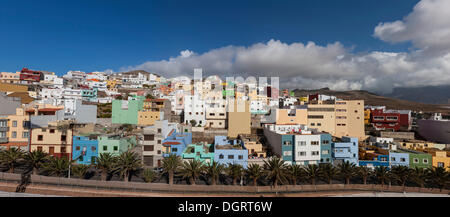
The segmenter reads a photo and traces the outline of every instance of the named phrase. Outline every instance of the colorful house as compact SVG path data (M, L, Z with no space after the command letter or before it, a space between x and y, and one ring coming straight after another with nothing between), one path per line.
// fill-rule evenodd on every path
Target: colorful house
M227 140L226 136L215 136L214 153L214 160L220 164L226 165L231 164L238 164L244 167L242 168L247 168L248 160L248 151L244 147L242 141L238 140Z
M113 100L112 103L112 123L115 124L130 124L137 125L138 123L138 112L143 106L143 99L132 97L131 97L127 100Z
M409 166L410 168L414 168L418 167L419 168L431 168L432 166L432 155L427 153L422 152L413 150L401 149L399 149L399 151L410 154L409 155Z
M116 156L131 149L133 147L137 145L137 142L135 137L121 137L117 135L112 135L114 136L102 136L98 137L98 155L99 155L103 153L111 153L111 154Z
M380 155L376 155L376 157L372 160L359 160L359 166L363 166L371 168L373 168L381 166L389 167L389 155L384 155L378 154Z
M202 143L198 143L196 144L190 144L187 146L182 154L182 159L185 160L197 160L202 162L203 163L208 164L214 161L214 146L211 144Z
M339 164L340 163L344 161L348 162L353 163L358 166L358 140L357 138L349 137L342 137L342 139L337 139L337 141L332 142L332 153L333 163Z
M320 163L331 163L333 162L332 153L332 137L330 134L322 133L324 134L320 134L321 138L320 149Z
M163 141L162 143L163 147L163 157L167 157L171 154L174 154L181 157L186 147L190 144L192 144L192 133L185 132L183 133L177 133L175 129L173 129Z
M95 163L95 159L98 155L98 143L97 136L93 135L94 136L74 136L73 139L73 143L72 160L76 160L77 163L82 164L89 165Z

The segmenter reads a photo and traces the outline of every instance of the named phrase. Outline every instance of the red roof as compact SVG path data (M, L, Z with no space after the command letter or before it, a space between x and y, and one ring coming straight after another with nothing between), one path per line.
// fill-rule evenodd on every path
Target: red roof
M164 142L163 145L178 145L182 143L179 142Z

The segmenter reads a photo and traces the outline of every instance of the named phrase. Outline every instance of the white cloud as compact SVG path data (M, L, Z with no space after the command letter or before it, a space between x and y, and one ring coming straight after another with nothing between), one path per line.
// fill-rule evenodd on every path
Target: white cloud
M402 20L386 23L380 23L375 29L375 36L385 41L394 42L411 41L419 49L414 51L397 53L377 51L360 54L356 54L338 42L322 46L309 42L305 44L301 43L285 43L273 39L265 43L257 43L248 47L238 46L228 46L215 49L199 54L189 50L182 51L179 56L159 61L149 61L139 65L122 68L121 70L141 69L160 74L166 77L173 77L182 75L193 76L193 68L203 68L203 76L214 75L220 75L223 79L227 76L268 76L280 76L280 88L291 88L314 89L326 87L337 90L347 90L364 89L384 93L390 92L394 87L436 85L450 84L450 0L423 0L414 7L413 12Z
M414 7L413 11L402 20L398 20L393 22L381 23L375 28L374 35L382 40L390 42L398 42L411 41L414 45L416 47L431 53L436 53L448 52L450 49L450 0L422 0Z

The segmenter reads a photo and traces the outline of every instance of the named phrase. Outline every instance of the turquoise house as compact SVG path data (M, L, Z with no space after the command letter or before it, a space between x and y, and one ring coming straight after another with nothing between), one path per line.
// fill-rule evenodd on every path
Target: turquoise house
M137 141L135 137L131 137L109 136L100 136L102 137L98 137L98 153L99 155L103 153L111 153L111 154L116 156L131 149L132 148L137 145Z
M214 147L212 144L198 143L196 144L191 144L187 146L182 155L182 159L185 160L198 160L206 164L213 162L214 158Z
M137 125L138 121L138 111L142 109L145 97L129 97L129 99L127 100L113 100L112 103L112 123L115 124L130 124Z
M93 88L95 89L90 90L92 89L83 89L81 92L82 98L84 101L97 102L98 100L98 92L97 88Z

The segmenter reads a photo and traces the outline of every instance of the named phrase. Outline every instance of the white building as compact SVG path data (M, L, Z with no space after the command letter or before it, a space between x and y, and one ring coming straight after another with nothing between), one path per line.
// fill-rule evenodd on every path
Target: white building
M317 164L318 161L320 161L320 144L321 138L320 134L303 134L305 132L301 132L303 133L301 134L295 135L295 164L300 165Z
M193 120L196 122L196 126L205 126L206 124L205 112L206 110L205 101L200 99L200 95L196 95L192 96L186 95L184 98L184 119L186 124L190 124L191 120Z

